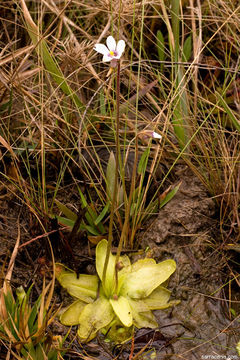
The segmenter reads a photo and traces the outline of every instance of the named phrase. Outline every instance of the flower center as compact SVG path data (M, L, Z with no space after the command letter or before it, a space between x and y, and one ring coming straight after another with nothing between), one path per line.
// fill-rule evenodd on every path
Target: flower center
M117 56L117 52L115 51L110 51L109 54L110 58L111 57Z

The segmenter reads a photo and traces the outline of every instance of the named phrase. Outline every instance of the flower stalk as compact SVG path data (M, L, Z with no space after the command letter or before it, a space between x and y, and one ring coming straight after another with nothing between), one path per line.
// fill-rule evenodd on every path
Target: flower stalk
M115 155L116 163L115 171L114 184L114 188L112 200L112 204L111 208L109 225L108 242L106 257L103 270L103 278L102 280L103 288L105 288L106 273L110 254L112 245L113 233L113 228L114 216L116 204L117 189L118 181L118 170L119 164L120 144L119 139L120 117L120 110L119 112L120 106L120 61L117 62L116 96L116 130L115 134L116 138L116 157ZM117 271L116 269L116 285L117 283Z
M119 288L118 287L118 270L117 265L119 261L121 255L123 244L127 244L127 228L129 224L129 219L132 200L133 194L135 188L136 180L136 176L138 157L138 134L136 137L135 153L135 157L133 167L133 172L130 191L125 213L125 219L119 243L117 250L116 258L115 273L115 289Z

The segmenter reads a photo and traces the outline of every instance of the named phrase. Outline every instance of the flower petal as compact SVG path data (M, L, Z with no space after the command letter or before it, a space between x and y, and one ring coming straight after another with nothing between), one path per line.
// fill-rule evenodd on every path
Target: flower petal
M129 299L129 303L131 307L133 315L133 324L138 328L146 327L149 328L156 328L158 327L158 323L157 323L154 315L153 314L146 305L144 301L140 300L137 300Z
M156 139L160 139L163 137L161 135L156 132L153 131L152 133L152 137Z
M109 54L109 50L108 49L105 45L101 44L95 44L94 49L94 50L103 55L107 55Z
M78 334L81 339L89 341L94 337L97 331L106 326L113 320L114 314L112 307L109 302L105 297L99 297L94 303L86 305L80 315L79 320L80 325L78 330Z
M102 61L104 62L108 62L112 60L112 57L108 56L109 55L104 55Z
M97 295L98 285L99 280L97 276L93 275L86 275L81 274L77 277L76 273L66 268L61 264L56 264L56 277L59 282L61 286L67 290L69 294L87 303L94 301Z
M120 320L124 326L129 327L132 325L133 320L132 315L132 311L128 301L125 297L121 296L116 300L112 299L109 300L109 301L112 306L115 313Z
M115 51L116 49L116 43L115 39L111 36L108 36L107 40L106 41L107 46L110 51Z
M123 40L119 40L117 44L116 50L117 52L117 56L115 57L119 59L122 55L125 49L125 41Z
M60 319L61 323L68 326L78 325L79 323L79 319L80 315L87 303L84 302L80 300L77 300L72 304L61 314Z
M127 276L121 289L121 295L136 299L140 299L145 298L151 294L156 288L169 278L171 274L176 270L176 264L174 260L169 259L162 262L158 264L149 264L149 266L143 263L143 266L134 271L134 270Z

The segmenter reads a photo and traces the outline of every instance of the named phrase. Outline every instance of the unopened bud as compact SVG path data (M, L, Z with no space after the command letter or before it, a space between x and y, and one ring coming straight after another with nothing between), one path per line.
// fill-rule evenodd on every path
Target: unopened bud
M113 300L117 300L116 301L118 300L118 295L117 294L113 294Z
M118 263L117 261L116 268L119 272L124 266L123 262L122 261L119 261Z

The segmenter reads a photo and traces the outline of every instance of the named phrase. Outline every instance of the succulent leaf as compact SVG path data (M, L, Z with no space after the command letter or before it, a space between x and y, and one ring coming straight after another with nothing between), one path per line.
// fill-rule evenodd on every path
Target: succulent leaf
M78 325L79 323L79 318L81 313L86 305L86 302L80 301L82 300L78 300L73 303L61 314L60 319L61 323L68 326Z
M126 280L123 285L121 291L121 295L129 297L135 299L140 299L145 298L151 294L156 288L169 278L171 274L176 270L176 264L174 260L169 259L162 262L158 264L151 264L147 265L143 263L142 267L140 266L135 272L134 270L127 276Z
M169 302L171 292L164 287L164 283L176 269L176 264L174 260L166 260L158 264L154 259L146 258L131 265L129 258L125 255L120 258L116 265L116 256L110 253L109 261L107 265L105 287L101 282L103 274L103 270L106 257L108 242L104 239L98 243L96 250L96 268L99 277L90 275L79 275L79 279L75 273L59 263L56 266L56 276L62 286L73 296L79 299L67 308L60 318L61 322L66 325L74 325L79 324L78 334L82 341L89 341L94 338L99 330L115 341L122 342L131 336L133 329L133 325L139 328L146 327L155 329L158 325L154 316L151 310L163 309L178 303L178 301Z
M116 300L112 299L109 299L110 303L112 306L115 313L120 320L124 326L129 327L131 326L133 322L132 311L127 298L121 296L117 299Z
M151 266L152 265L156 265L156 261L154 259L150 258L144 258L146 259L141 259L132 264L131 269L132 273L133 271L137 271L138 269L142 269L142 268Z
M104 290L106 294L106 296L110 296L115 286L114 277L115 279L115 261L116 257L111 254L113 253L110 253L106 274L105 286ZM103 239L99 243L96 248L96 268L100 279L102 280L104 265L106 257L107 248L107 244L108 244L107 240Z
M56 264L56 279L60 282L61 286L67 290L70 295L79 299L87 303L93 302L97 296L98 282L98 277L94 275L90 275L80 274L78 278L76 272L74 272L65 268L62 264Z
M171 291L161 286L160 286L154 290L148 297L144 299L144 303L147 305L150 310L158 310L167 308L172 304L168 302L171 294Z
M133 315L133 324L138 328L144 328L142 327L151 328L156 328L158 327L158 323L156 321L155 317L146 304L141 300L137 300L129 299L129 303L131 307Z
M80 315L79 320L80 326L79 324L78 334L81 339L88 341L92 339L95 335L97 331L106 326L111 322L114 316L114 313L109 301L104 297L99 297L95 302L90 304L86 305Z

